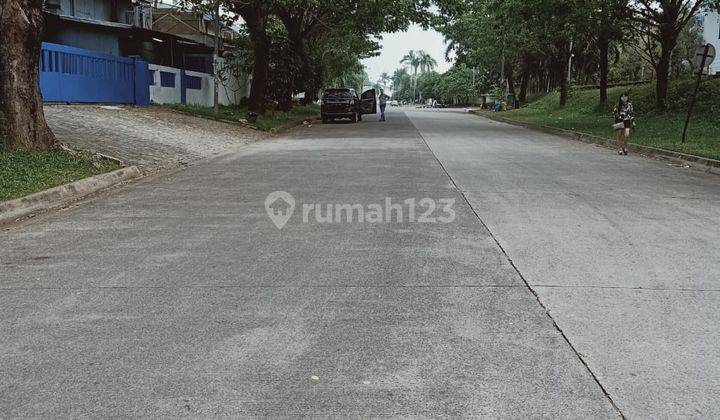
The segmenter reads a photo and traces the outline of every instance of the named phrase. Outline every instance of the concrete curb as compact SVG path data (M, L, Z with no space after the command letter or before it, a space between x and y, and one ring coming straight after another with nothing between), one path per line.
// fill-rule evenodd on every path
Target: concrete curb
M720 160L716 160L667 150L634 144L630 143L629 146L630 151L637 154L653 158L668 160L681 165L690 167L701 171L720 175ZM531 123L517 121L487 112L479 111L471 111L473 114L493 120L567 138L573 140L579 141L590 144L595 144L614 149L616 145L614 140L584 133Z
M39 211L62 207L89 195L127 181L139 178L142 174L136 166L132 166L107 173L97 175L9 201L0 202L0 225L10 223Z

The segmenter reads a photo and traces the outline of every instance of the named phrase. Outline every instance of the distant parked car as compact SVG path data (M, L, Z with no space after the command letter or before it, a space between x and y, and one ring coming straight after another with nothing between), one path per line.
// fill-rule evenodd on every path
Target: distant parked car
M348 88L333 88L324 90L321 100L321 118L324 124L330 122L336 119L347 118L352 122L362 121L362 115L367 114L377 114L377 95L374 89L363 92L362 97L359 97L354 89Z

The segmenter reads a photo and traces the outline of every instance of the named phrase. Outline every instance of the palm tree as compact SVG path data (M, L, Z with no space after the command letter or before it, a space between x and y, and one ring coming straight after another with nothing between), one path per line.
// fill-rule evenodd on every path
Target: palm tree
M436 68L438 64L436 60L428 53L422 50L417 52L418 56L418 60L421 71L421 73L426 73L424 72L432 71Z
M417 86L417 73L420 66L420 57L414 50L410 50L402 59L400 63L408 66L413 69L413 99L415 99L416 90Z
M417 73L417 71L420 65L419 56L414 50L410 50L401 60L400 63L405 65L413 69L415 76Z

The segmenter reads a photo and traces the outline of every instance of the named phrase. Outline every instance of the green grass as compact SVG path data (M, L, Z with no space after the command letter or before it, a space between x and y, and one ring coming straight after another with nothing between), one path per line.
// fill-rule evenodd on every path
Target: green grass
M631 143L676 151L720 160L720 79L704 80L699 94L685 144L680 143L686 111L694 84L692 80L677 81L671 84L669 92L670 105L668 111L660 113L654 110L655 92L655 84L650 84L613 88L609 90L610 105L599 109L598 102L599 94L597 90L582 90L572 91L567 105L563 108L559 107L559 94L555 93L540 97L526 107L501 114L502 116L519 121L539 124L577 131L613 139L612 121L612 109L622 92L629 91L635 108L637 127L631 135Z
M0 110L0 149L1 151L4 146L5 137L4 124L4 117L2 112Z
M255 127L266 131L282 129L296 124L305 120L318 118L320 111L319 106L313 104L305 106L296 106L289 112L269 111L264 115L259 116ZM215 114L213 108L204 107L193 105L169 105L170 108L196 116L210 119L228 121L239 122L243 119L247 120L248 108L233 106L224 106L220 107L218 115Z
M0 202L20 197L94 175L119 169L116 163L106 160L97 160L89 157L73 155L64 151L42 152L26 152L4 151L0 150Z

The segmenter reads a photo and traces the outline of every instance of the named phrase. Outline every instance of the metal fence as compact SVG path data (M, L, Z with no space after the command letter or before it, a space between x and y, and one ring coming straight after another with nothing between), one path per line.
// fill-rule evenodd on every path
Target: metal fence
M120 57L57 44L43 43L40 64L40 82L42 95L46 102L131 104L145 105L149 104L149 79L148 64L136 58Z

